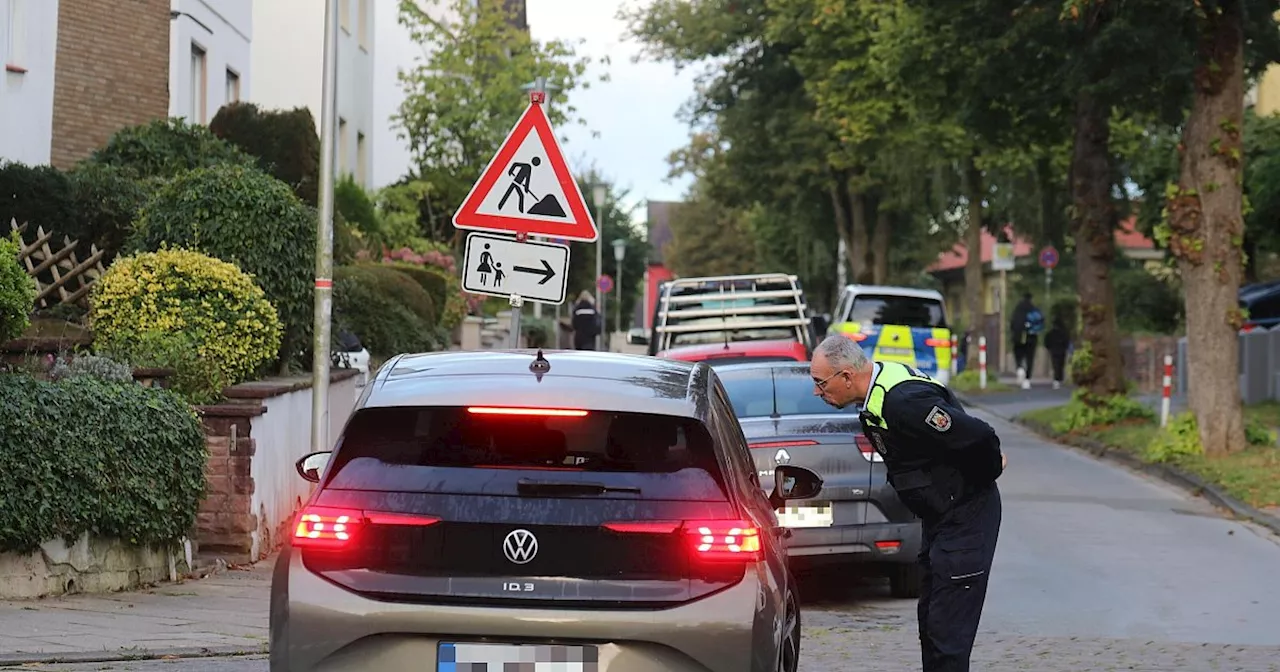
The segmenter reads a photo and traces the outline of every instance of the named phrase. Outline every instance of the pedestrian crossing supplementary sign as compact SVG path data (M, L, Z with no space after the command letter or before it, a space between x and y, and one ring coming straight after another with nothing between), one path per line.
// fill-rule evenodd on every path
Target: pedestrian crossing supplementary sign
M520 234L590 242L596 241L599 234L582 194L569 170L560 146L542 106L536 98L526 109L453 217L453 223L457 229Z
M562 304L566 295L569 248L565 245L539 241L520 242L508 236L483 233L473 233L468 235L465 247L462 287L465 292L505 297L517 295L526 300L555 305Z

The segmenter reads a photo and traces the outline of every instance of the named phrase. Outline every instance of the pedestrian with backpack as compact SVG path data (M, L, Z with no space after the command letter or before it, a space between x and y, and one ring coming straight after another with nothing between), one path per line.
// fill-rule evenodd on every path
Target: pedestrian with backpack
M1034 359L1040 334L1045 330L1045 320L1042 312L1034 305L1031 294L1027 291L1014 309L1010 326L1013 339L1013 347L1017 369L1018 383L1022 389L1030 389L1030 378L1032 374Z

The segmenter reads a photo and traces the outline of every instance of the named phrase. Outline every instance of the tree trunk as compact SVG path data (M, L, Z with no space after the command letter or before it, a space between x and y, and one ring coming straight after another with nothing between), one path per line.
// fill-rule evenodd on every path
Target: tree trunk
M1243 321L1237 298L1243 274L1242 157L1243 99L1243 0L1221 0L1214 11L1200 18L1200 39L1192 109L1183 132L1179 188L1169 194L1168 211L1171 251L1178 260L1185 291L1188 350L1189 406L1196 414L1201 442L1206 454L1222 454L1246 446L1238 373L1238 331Z
M856 269L851 236L852 226L846 193L843 186L844 179L837 178L829 187L836 227L839 238L844 242L846 258L851 268L849 278L855 278ZM844 291L841 286L837 291L837 301L840 293Z
M1035 170L1039 205L1039 211L1041 230L1044 239L1061 251L1064 246L1064 233L1062 223L1062 213L1058 205L1058 190L1053 183L1053 171L1047 149L1042 155L1037 158Z
M967 251L967 259L964 271L964 290L968 329L975 339L983 333L985 310L983 300L983 278L981 254L981 233L985 227L983 208L985 188L981 171L976 167L975 158L972 154L967 158L964 170L964 193L968 203L966 228L963 241Z
M856 283L867 283L871 281L871 270L869 266L869 242L868 208L866 195L860 192L851 190L849 197L849 208L851 215L851 229L850 242L847 247L851 265L851 276Z
M890 229L892 225L891 213L882 208L877 208L875 219L875 226L870 242L872 261L872 283L879 285L888 284L889 266L889 257Z
M1117 215L1111 192L1113 184L1109 150L1109 109L1087 92L1077 94L1074 123L1074 139L1070 170L1073 205L1072 230L1074 241L1081 326L1082 358L1080 365L1071 367L1074 382L1094 396L1110 396L1126 392L1110 273L1115 256L1114 234Z

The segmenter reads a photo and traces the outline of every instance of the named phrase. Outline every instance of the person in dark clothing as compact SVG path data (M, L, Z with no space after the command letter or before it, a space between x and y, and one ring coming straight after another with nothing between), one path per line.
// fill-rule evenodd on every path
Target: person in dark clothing
M859 419L866 435L883 459L889 481L903 504L921 520L922 543L919 555L920 587L918 622L924 672L967 672L984 604L1002 518L1002 502L996 482L1007 464L998 434L987 423L966 413L953 391L916 369L900 363L871 361L858 343L838 334L825 339L816 349L810 367L815 394L836 409L862 403Z
M588 291L584 290L579 295L573 309L572 321L574 348L578 350L595 350L595 338L600 332L600 317L595 305L594 296Z
M1022 300L1014 307L1010 325L1019 385L1024 389L1030 389L1030 380L1032 373L1035 353L1039 334L1044 330L1044 316L1034 304L1030 293L1024 293Z
M1053 372L1053 389L1059 389L1065 377L1065 368L1067 352L1070 346L1070 336L1062 316L1054 317L1052 327L1045 336L1044 345L1049 354Z

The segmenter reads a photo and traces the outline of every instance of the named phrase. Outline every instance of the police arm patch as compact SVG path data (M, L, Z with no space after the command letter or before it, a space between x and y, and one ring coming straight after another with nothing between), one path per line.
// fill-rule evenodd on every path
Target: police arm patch
M952 425L952 417L945 411L935 404L932 408L925 420L927 424L939 432L948 432Z

